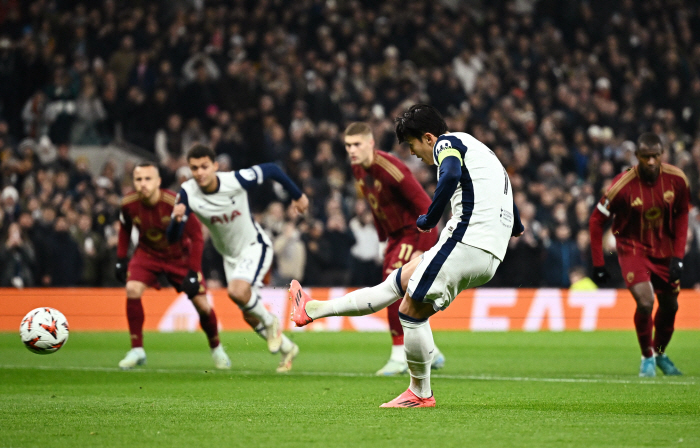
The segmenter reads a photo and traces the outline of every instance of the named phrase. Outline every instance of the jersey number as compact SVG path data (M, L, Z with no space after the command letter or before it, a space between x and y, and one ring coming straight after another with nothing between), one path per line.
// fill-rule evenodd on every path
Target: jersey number
M407 262L410 261L410 258L414 248L411 244L402 243L398 258Z

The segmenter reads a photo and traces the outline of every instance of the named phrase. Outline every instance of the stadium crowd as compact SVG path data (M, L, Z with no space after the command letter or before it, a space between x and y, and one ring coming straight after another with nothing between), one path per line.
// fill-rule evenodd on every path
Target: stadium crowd
M413 102L428 102L444 113L450 129L467 131L492 148L509 172L526 233L514 240L490 287L566 287L591 271L587 218L613 176L634 163L635 139L645 130L659 134L665 145L664 159L683 169L690 181L694 207L700 200L700 9L690 0L631 1L401 1L335 0L129 1L11 0L0 3L0 286L117 286L114 274L120 197L131 190L130 167L121 170L111 161L98 173L89 172L87 160L70 158L71 146L129 142L150 152L161 168L164 186L176 189L189 172L183 154L194 141L214 147L224 171L263 162L277 162L303 189L312 202L308 217L291 220L284 205L289 201L274 185L262 185L251 200L257 217L272 237L276 259L271 282L281 285L296 277L308 285L369 285L380 279L381 249L368 205L357 197L342 139L343 128L355 120L371 124L379 150L391 151L409 166L430 195L436 184L434 169L423 165L395 140L393 118ZM693 207L682 287L700 287L700 213ZM220 285L224 275L215 251L208 243L202 263L212 286ZM623 286L610 231L604 242L613 286Z

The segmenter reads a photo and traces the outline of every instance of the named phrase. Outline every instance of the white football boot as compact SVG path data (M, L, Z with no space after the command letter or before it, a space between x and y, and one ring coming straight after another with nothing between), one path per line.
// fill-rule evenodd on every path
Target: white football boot
M408 365L406 361L401 361L393 359L389 359L389 360L381 369L376 372L376 375L381 376L394 376L403 374L408 371Z
M125 370L129 370L138 365L146 365L146 355L144 350L141 346L136 348L132 348L126 355L118 364L121 369Z
M266 333L266 338L268 346L269 351L274 354L279 352L282 342L282 328L281 324L279 320L276 316L273 316L273 320L271 324L265 327Z
M284 373L288 372L292 370L292 364L295 358L299 354L299 349L298 345L294 344L292 348L289 352L281 352L281 360L276 370L277 373Z
M231 368L231 363L230 359L224 350L222 344L219 344L217 347L212 349L211 352L216 368L224 370Z

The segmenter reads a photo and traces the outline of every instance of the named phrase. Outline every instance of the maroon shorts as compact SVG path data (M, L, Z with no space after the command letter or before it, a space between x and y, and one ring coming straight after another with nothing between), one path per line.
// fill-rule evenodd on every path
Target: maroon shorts
M432 229L431 233L422 233L417 230L406 232L402 235L398 237L389 237L385 253L383 267L383 279L387 278L389 274L411 260L416 251L425 252L437 243L438 233L436 229Z
M127 281L138 281L143 283L150 287L160 288L159 276L164 275L172 286L179 292L181 292L181 286L184 279L190 268L189 263L187 258L177 259L163 259L155 257L141 250L136 250L128 266ZM199 294L206 294L206 289L201 272L198 272L201 280Z
M655 291L660 292L677 292L681 289L679 280L673 283L669 282L669 272L670 258L655 258L643 256L635 256L618 254L618 258L622 273L628 288L636 284L646 282L651 282Z

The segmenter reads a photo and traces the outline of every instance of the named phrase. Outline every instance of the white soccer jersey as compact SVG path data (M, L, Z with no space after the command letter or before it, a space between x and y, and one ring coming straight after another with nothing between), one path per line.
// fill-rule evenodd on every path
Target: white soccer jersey
M219 188L214 192L209 194L202 191L193 178L181 184L180 202L185 203L198 217L203 224L209 229L214 247L224 257L238 257L248 247L255 244L264 244L271 248L271 242L263 230L253 219L250 211L247 192L239 179L245 182L262 183L263 177L258 166L234 172L218 172Z
M490 252L502 261L512 232L514 219L512 191L507 173L493 151L469 134L460 132L441 135L433 148L434 161L438 165L449 155L457 156L462 160L461 175L457 188L451 199L452 216L443 230L457 240L474 247Z

